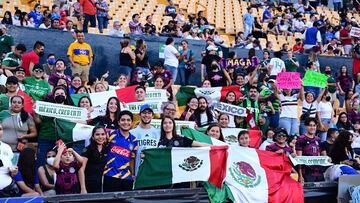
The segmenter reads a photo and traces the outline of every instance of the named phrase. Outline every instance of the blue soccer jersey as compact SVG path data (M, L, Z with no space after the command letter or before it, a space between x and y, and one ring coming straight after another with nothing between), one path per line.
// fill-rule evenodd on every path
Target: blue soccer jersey
M108 151L107 162L105 166L104 173L105 176L109 176L114 178L118 178L128 180L133 180L131 173L130 166L130 162L131 158L135 158L138 148L138 142L135 136L131 134L126 138L121 134L120 130L112 130L108 132Z

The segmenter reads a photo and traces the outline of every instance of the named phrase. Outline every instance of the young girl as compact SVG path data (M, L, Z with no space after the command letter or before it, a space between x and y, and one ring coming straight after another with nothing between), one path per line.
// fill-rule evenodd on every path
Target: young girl
M83 166L84 160L78 153L71 148L67 149L66 148L65 144L60 144L62 145L58 145L58 151L54 161L53 167L54 167L56 171L57 179L55 185L56 194L76 194L80 193L80 184L81 186L81 191L86 191L84 181L79 182L79 177L84 177L84 170L80 170L80 167Z
M40 167L39 166L38 172L39 178L41 185L43 191L45 196L49 196L54 195L56 194L55 189L55 183L56 177L55 170L53 166L54 161L56 154L56 152L52 150L49 150L46 155L46 164Z
M243 130L239 132L238 137L239 146L244 147L249 147L250 141L249 132L245 130Z

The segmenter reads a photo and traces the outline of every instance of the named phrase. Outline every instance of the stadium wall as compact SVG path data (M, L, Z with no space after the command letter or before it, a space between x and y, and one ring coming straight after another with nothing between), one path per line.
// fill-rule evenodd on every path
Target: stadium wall
M66 52L68 47L74 40L70 34L66 32L54 30L44 30L32 28L9 26L8 29L8 33L14 37L16 43L24 43L26 46L28 51L32 49L34 43L39 40L45 43L45 55L41 59L40 63L44 63L48 54L52 53L56 54L57 58L62 58L67 60ZM113 82L116 78L119 72L119 64L120 42L121 38L109 36L92 34L86 34L86 42L90 43L93 49L95 59L90 71L90 75L99 77L108 70L110 71L109 81ZM130 39L135 40L141 38L145 40L148 45L148 53L150 64L159 61L159 46L166 43L166 37L139 35L130 35ZM189 48L195 52L196 64L196 73L191 75L190 79L190 83L195 84L200 84L200 66L202 58L201 53L204 49L206 45L205 41L189 40ZM343 65L347 65L350 72L352 65L352 58L338 57L328 57L320 56L319 59L321 66L329 65L333 68L333 72L338 72L338 69ZM236 48L223 48L224 56L226 56L229 51L235 51L239 57L247 57L248 50ZM296 55L302 67L305 66L307 62L307 55ZM263 54L258 50L257 54L261 59ZM176 44L180 43L181 39L176 39ZM303 72L304 68L299 68L299 71ZM284 53L284 60L287 56Z

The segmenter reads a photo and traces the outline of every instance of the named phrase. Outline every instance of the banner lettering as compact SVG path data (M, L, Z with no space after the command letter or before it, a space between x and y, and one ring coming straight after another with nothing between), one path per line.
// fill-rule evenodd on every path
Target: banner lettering
M356 27L352 27L350 31L350 36L359 38L360 36L360 28Z
M279 72L276 78L277 87L283 89L300 89L301 87L300 73L296 72Z
M220 64L220 66L225 68L229 66L237 67L242 66L254 66L258 65L257 61L252 61L251 59L247 58L238 58L234 59L229 58L225 59L221 59ZM256 64L253 64L254 63Z
M80 121L88 120L87 119L87 110L84 108L70 106L66 105L51 103L47 102L37 101L36 103L36 107L35 112L40 115L45 116L59 118L67 120Z
M146 94L145 101L159 101L157 102L162 101L168 101L168 98L166 94L166 90L164 89L156 89L153 87L150 87L146 88Z
M330 163L330 158L327 156L298 156L294 157L290 156L289 157L294 166L299 165L315 166L313 165L322 166L330 166L334 164Z
M326 75L313 71L307 70L309 71L306 71L303 81L302 80L303 86L309 86L325 88L327 85L327 79L328 79Z
M125 108L121 110L128 110L134 114L139 114L140 112L140 107L145 104L149 104L152 109L154 113L161 113L161 110L162 102L156 101L152 101L148 102L134 102L125 104Z
M236 116L245 117L247 116L246 112L246 108L241 107L229 104L222 102L217 102L213 104L215 110L218 110L220 112Z

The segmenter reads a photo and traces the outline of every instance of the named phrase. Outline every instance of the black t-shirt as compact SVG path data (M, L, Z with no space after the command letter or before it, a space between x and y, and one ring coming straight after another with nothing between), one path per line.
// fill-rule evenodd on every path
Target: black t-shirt
M140 60L137 55L140 54L144 53L141 50L137 49L135 50L136 58L136 67L148 67L148 56L146 52L145 55L143 59L144 60Z
M83 153L80 155L87 158L88 159L87 164L85 170L85 175L87 180L90 180L101 181L103 174L104 169L107 159L107 149L105 148L103 148L101 152L97 154L96 153L95 151L88 146L88 147L85 148Z
M211 71L207 73L207 77L211 84L211 87L218 87L227 86L226 81L226 79L222 70L217 71L219 72L215 72Z
M120 57L119 58L121 67L122 66L134 67L133 66L133 64L131 56L127 53L120 53Z
M176 28L174 27L171 28L169 25L165 25L162 30L162 33L165 34L172 34L170 33L176 31Z
M275 26L276 25L272 22L269 22L268 25L268 29L273 29Z
M159 147L191 147L193 142L194 141L186 137L178 136L177 137L173 137L173 138L169 140L166 138L163 139L159 141L158 146Z
M332 148L333 144L331 144L326 141L322 142L321 142L319 146L320 148L320 152L325 150L328 156L330 155L330 152Z
M150 31L151 30L149 34L155 34L156 32L156 26L153 24L146 23L144 26L146 27L144 28L150 27Z
M206 73L208 74L210 71L211 67L211 63L215 60L218 62L222 59L220 57L216 55L212 55L208 54L209 55L205 55L202 60L201 63L202 65L203 63L206 67Z
M118 122L116 120L112 121L111 120L111 119L106 116L99 116L93 119L88 122L89 125L98 126L103 126L107 129L118 129L119 127Z

